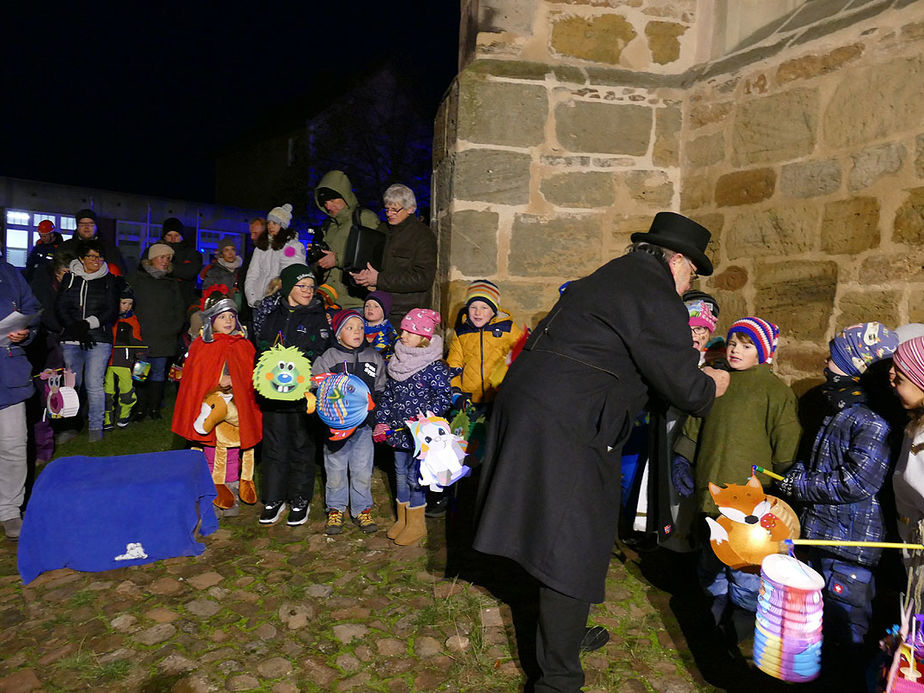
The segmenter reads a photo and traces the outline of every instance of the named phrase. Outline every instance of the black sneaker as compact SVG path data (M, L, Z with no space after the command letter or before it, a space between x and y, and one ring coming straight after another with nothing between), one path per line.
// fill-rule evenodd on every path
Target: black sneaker
M123 419L119 419L116 423L116 426L121 429L128 427L131 422L130 418L127 417Z
M111 423L104 423L102 429L104 431L111 431L115 429L115 425Z
M266 504L259 518L259 523L269 525L277 522L285 509L286 505L284 501L276 501L271 503Z
M307 520L310 506L307 500L299 498L291 502L291 507L287 519L287 525L292 526L296 526L304 524Z
M432 518L440 518L445 516L446 514L449 503L449 499L445 492L438 499L429 501L426 506L425 517Z
M591 627L586 627L584 635L580 644L580 652L592 652L606 645L610 639L610 635L607 629L601 626L595 626Z

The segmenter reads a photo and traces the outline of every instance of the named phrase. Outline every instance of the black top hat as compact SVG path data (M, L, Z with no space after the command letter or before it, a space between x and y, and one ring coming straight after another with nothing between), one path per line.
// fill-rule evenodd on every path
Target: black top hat
M684 216L673 212L659 212L655 216L648 232L638 232L631 235L631 242L645 242L678 252L689 258L694 264L698 275L707 276L713 274L713 265L704 252L712 235L706 228Z

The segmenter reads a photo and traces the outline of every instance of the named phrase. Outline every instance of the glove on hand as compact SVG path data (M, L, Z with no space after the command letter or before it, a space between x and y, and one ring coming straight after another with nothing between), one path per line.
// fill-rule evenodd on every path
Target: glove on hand
M792 497L794 493L794 482L793 475L787 475L783 480L779 480L776 482L778 488L783 495L790 497Z
M451 405L453 409L463 409L466 405L472 401L472 394L470 393L454 389L452 394Z
M86 339L90 328L88 321L84 320L79 320L64 328L61 334L62 341L76 341L81 342Z
M386 441L386 435L389 428L386 424L382 423L377 423L373 430L373 441L376 442L381 443Z
M672 462L671 477L672 482L675 488L682 497L688 497L693 494L695 487L694 477L691 462L682 456L677 455Z

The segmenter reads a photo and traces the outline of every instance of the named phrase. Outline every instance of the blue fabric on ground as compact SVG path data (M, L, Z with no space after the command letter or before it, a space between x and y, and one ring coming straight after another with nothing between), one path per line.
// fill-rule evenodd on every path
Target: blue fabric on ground
M48 464L38 476L24 518L18 549L18 568L24 583L30 582L42 572L64 567L93 572L141 564L167 558L202 554L205 546L194 539L194 532L201 519L200 535L210 534L219 526L211 503L216 494L204 453L186 450L100 458L82 456L61 458Z

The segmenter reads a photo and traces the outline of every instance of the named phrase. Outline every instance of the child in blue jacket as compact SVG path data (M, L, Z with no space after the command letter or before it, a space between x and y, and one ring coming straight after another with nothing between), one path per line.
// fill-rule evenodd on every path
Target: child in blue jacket
M387 363L387 382L376 411L376 424L373 437L377 442L387 441L394 449L396 476L397 522L387 533L388 537L401 546L414 544L426 536L425 513L427 495L419 483L419 461L413 456L414 442L405 422L429 411L443 417L451 406L451 386L448 366L441 360L443 352L443 339L434 331L441 319L440 313L428 309L414 308L402 319L400 337L392 357Z
M897 335L876 321L845 328L829 342L830 354L824 373L826 381L822 387L828 410L814 443L810 462L794 464L780 483L782 492L804 505L800 515L803 538L842 541L883 541L886 532L878 495L890 471L889 423L869 406L869 388L876 386L867 370L871 364L892 356L898 345ZM872 599L875 593L874 571L882 549L866 547L828 546L818 547L809 554L809 563L824 576L824 637L826 643L841 643L848 648L861 646L869 627Z

